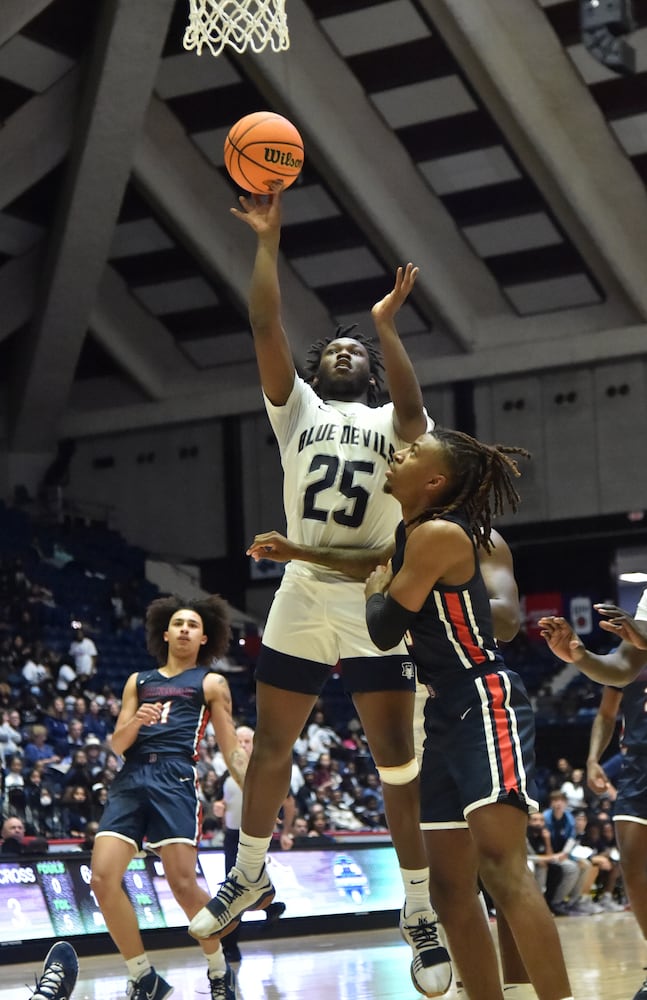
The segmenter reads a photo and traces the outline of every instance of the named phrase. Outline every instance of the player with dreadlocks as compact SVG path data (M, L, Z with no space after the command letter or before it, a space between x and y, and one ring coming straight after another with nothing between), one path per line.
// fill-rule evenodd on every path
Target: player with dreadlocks
M439 941L435 914L430 906L426 857L419 821L419 780L413 745L414 667L404 643L396 643L383 654L369 639L364 614L363 580L375 562L375 551L390 547L399 515L398 504L381 490L384 474L393 453L418 437L429 425L416 375L396 330L394 318L414 287L418 271L411 263L397 269L394 288L371 309L382 355L353 328L338 328L334 337L311 348L307 381L298 376L282 321L278 268L281 193L240 201L243 210L231 210L256 233L257 245L250 292L249 313L267 412L279 445L284 472L284 496L288 539L308 546L310 562L296 558L289 563L270 610L257 663L257 725L244 791L237 860L215 898L191 921L190 932L197 937L226 934L245 909L266 907L275 894L264 864L276 817L290 784L293 745L303 729L334 666L339 662L345 689L351 694L382 782L386 812L406 894L400 927L413 952L412 970L417 988L428 997L442 995L450 985L451 971L447 952ZM379 388L382 364L392 401L380 406L369 406ZM349 566L330 563L329 551L336 546L348 550ZM368 554L364 574L357 574L357 555Z
M490 604L479 566L478 548L489 549L492 520L508 507L515 511L520 499L514 483L520 473L513 455L529 456L522 448L486 445L461 432L437 428L394 455L383 489L400 501L403 519L396 532L396 547L390 566L380 566L370 574L365 586L367 626L376 645L386 649L406 635L417 664L419 678L430 690L425 709L425 743L421 775L421 821L431 873L431 895L470 1000L502 1000L503 994L492 939L474 888L478 876L509 924L539 1000L571 998L571 991L554 922L527 864L526 845L527 813L538 809L534 784L534 715L521 678L507 669L493 637Z

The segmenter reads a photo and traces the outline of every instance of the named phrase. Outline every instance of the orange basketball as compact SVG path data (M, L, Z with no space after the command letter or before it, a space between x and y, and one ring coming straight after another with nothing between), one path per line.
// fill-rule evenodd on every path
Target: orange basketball
M232 126L225 141L224 156L225 167L235 183L248 192L260 194L271 194L271 181L282 180L285 188L293 184L302 169L304 158L303 141L296 127L285 117L269 111L258 111L242 118Z

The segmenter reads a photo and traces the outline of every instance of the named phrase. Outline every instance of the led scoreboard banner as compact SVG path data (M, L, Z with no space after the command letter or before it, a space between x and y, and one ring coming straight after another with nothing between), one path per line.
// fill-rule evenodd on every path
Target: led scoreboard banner
M86 946L97 952L103 950L102 941L111 947L104 919L91 887L90 855L82 852L55 853L39 858L19 857L0 860L0 963L24 960L23 952L31 942L42 944L66 937L81 939L94 935L94 944ZM402 892L395 852L390 844L371 845L356 843L336 844L325 850L311 849L271 852L267 860L268 871L276 888L277 898L287 905L281 924L289 921L292 934L304 918L366 914L400 909ZM155 854L133 858L124 877L124 887L134 907L141 931L162 932L176 928L183 935L175 943L191 942L186 936L187 918L175 900L168 886L161 861ZM221 850L205 850L198 853L197 870L199 885L213 896L225 876L224 856ZM263 921L264 913L252 912L244 915L244 921Z

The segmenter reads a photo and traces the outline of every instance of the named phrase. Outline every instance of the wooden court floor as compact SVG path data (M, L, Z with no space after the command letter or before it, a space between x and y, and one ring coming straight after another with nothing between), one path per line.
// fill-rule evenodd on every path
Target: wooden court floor
M241 942L243 961L237 968L238 1000L403 1000L420 998L409 980L409 949L399 938L396 929ZM559 919L558 924L576 1000L632 1000L644 977L643 965L647 963L647 950L630 912ZM172 1000L197 1000L208 997L205 967L198 948L191 946L150 953L155 966L175 988ZM73 1000L122 1000L125 996L125 970L118 956L107 955L81 959L81 969ZM34 979L34 964L8 965L1 971L0 997L4 1000L28 1000ZM533 990L526 986L506 991L506 999L519 1000L536 997ZM453 986L446 997L466 1000L467 994Z

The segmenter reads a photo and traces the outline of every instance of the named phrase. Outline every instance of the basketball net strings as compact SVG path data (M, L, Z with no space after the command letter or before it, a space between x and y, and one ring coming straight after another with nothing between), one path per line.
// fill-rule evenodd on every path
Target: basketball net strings
M206 44L213 56L219 55L226 44L230 46L242 54L248 47L255 52L262 52L269 44L275 53L289 48L289 36L285 8L285 0L190 0L189 22L185 31L183 42L184 48L188 50L195 49L200 56L203 48Z

